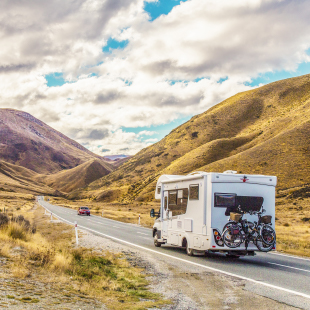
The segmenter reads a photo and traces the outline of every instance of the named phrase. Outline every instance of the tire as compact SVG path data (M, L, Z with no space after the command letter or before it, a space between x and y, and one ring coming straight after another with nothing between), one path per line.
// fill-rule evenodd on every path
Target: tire
M260 235L264 244L269 245L274 245L276 238L276 234L274 230L271 226L266 225L262 225L260 229Z
M193 256L194 254L194 250L190 248L189 249L189 245L187 241L186 243L186 252L188 256Z
M158 235L157 231L154 235L154 243L155 247L161 247L162 243L158 242Z
M242 235L239 231L239 234L235 235L232 235L230 231L230 227L227 227L225 231L223 233L222 238L225 245L230 248L236 248L240 246L242 242Z
M261 230L260 231L260 235L259 235L257 240L256 241L256 245L259 250L263 252L268 252L272 250L276 241L276 237L275 232L272 227L268 226L262 226ZM265 228L269 227L268 228L268 229ZM264 241L266 240L267 242Z

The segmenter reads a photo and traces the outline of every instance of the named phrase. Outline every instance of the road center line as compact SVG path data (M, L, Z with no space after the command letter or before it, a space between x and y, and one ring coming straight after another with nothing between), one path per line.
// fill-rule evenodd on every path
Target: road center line
M147 235L148 237L149 234L139 232L135 232L138 234Z
M270 264L275 265L287 268L289 268L302 271L309 272L310 272L310 270L307 270L294 267L284 265L270 262L267 263Z
M197 263L180 258L164 253L141 246L121 239L105 234L99 232L89 228L83 226L79 226L80 228L88 230L103 236L120 242L126 244L154 253L158 255L164 256L170 258L189 264L217 272L244 280L257 284L272 288L299 296L309 299L310 299L310 295L288 289L274 285L264 282L259 281L249 278L228 272L222 270L207 266ZM74 225L73 223L69 221L64 219L57 215L54 216L57 217L62 220L69 223L69 224Z

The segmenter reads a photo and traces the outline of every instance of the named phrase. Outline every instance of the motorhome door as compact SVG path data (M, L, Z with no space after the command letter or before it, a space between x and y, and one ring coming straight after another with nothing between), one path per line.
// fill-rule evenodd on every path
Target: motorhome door
M162 228L162 235L165 237L167 237L168 233L168 191L164 191L162 206L162 213L163 217Z

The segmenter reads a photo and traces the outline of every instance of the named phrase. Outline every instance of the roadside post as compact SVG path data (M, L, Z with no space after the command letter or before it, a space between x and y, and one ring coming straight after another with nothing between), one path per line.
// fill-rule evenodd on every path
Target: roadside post
M52 220L52 211L50 215L51 217L51 222Z
M103 216L103 209L102 211L102 218Z
M77 225L77 221L75 221L75 228L76 240L76 244L78 247L78 236Z
M140 213L139 216L138 225L140 225Z

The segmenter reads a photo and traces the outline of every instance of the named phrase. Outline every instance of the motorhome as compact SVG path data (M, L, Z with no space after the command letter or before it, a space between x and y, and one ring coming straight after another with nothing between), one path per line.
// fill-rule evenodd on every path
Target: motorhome
M153 234L155 247L167 244L186 248L187 255L203 254L209 251L214 252L223 252L229 255L253 255L257 248L252 242L246 246L242 244L237 249L228 248L220 238L223 228L230 218L230 212L236 211L237 206L243 205L250 211L252 206L257 209L257 205L266 210L266 214L270 215L272 219L271 225L275 228L275 187L278 179L274 176L238 174L232 170L221 173L194 172L185 176L179 175L162 175L158 180L155 192L155 199L160 199L161 203L153 228ZM247 220L252 222L257 221L257 215L244 214ZM154 209L151 209L151 217L155 215Z

